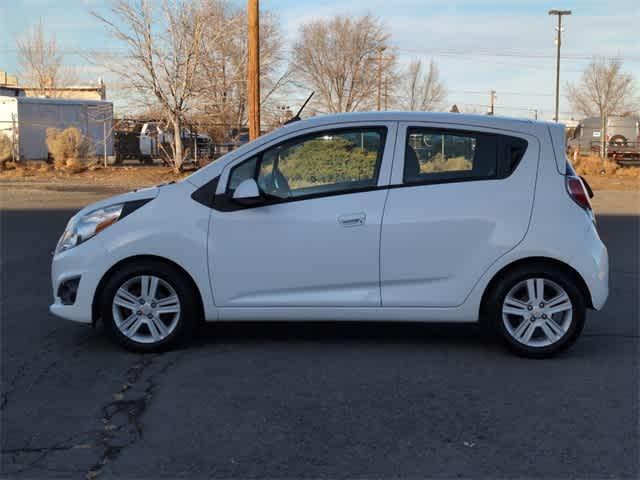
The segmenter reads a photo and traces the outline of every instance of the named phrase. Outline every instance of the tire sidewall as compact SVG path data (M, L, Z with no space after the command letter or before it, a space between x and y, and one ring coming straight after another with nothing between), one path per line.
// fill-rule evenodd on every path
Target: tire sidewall
M187 340L192 332L197 313L195 294L192 287L184 277L184 274L175 268L161 263L151 262L143 262L129 265L113 273L104 284L101 295L100 312L106 330L111 337L127 349L141 353L164 351ZM115 324L112 311L112 303L117 290L128 280L139 275L153 275L169 283L176 292L180 302L180 313L177 325L171 333L164 339L156 343L150 344L137 342L124 335Z
M497 284L491 299L491 317L495 328L510 349L523 356L537 358L543 358L551 356L568 348L577 338L583 329L586 315L586 305L583 295L573 279L560 269L552 268L533 268L529 267L508 272ZM572 318L570 327L561 340L551 345L543 347L531 347L518 342L507 330L502 319L502 308L506 295L516 284L529 278L543 278L554 282L564 289L572 302Z

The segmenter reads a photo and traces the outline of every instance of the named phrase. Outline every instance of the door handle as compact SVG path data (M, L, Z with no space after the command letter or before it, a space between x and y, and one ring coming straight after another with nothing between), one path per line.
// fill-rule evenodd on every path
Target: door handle
M354 214L343 215L338 217L338 221L342 226L346 227L359 226L364 224L366 219L366 213L358 213Z

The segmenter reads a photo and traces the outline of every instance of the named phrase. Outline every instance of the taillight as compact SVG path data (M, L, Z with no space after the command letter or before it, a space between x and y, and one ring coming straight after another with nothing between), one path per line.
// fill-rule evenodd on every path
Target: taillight
M586 189L582 181L579 177L573 176L566 176L566 185L567 191L572 199L582 208L586 210L591 211L592 209L588 194Z

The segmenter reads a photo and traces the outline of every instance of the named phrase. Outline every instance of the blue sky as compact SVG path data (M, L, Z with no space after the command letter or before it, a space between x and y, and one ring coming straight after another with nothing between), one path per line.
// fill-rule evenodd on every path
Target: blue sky
M453 0L443 1L421 0L335 0L324 1L294 0L261 0L261 9L273 11L280 19L285 38L289 41L295 39L299 26L310 19L341 14L357 15L369 12L380 17L387 26L403 64L415 58L434 59L440 68L441 76L448 89L448 103L458 103L467 109L485 110L490 88L497 91L496 113L531 117L535 108L543 119L552 117L555 72L554 17L548 17L547 12L550 8L572 9L574 15L566 17L563 37L562 94L567 81L575 81L593 55L622 56L626 69L640 79L640 42L637 29L637 20L640 16L640 2L631 0L540 1L524 0L501 1ZM88 66L77 50L118 48L117 44L88 12L93 8L104 12L106 1L90 0L14 0L1 2L0 11L0 70L15 72L17 68L15 41L41 15L47 29L56 34L59 45L70 53L66 58L67 63L79 69L84 80L94 80L104 73L99 66ZM565 117L572 116L568 104L562 95L561 110Z

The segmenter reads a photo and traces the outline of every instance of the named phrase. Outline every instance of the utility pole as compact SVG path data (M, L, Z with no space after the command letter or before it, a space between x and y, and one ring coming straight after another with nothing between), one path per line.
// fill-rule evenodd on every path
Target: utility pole
M387 111L388 109L388 78L385 77L384 84L384 110Z
M377 110L380 111L381 109L382 81L382 71L383 53L386 47L379 47L378 50L377 86Z
M488 115L494 115L494 107L496 96L496 91L492 89L491 91L490 89L490 104L489 106Z
M557 51L556 60L556 80L555 103L555 122L559 122L559 99L560 77L560 55L561 47L562 25L562 16L567 15L571 15L571 10L551 10L547 13L550 15L556 15L558 22L556 29L557 33L556 40Z
M248 111L249 135L251 141L258 138L260 134L260 79L259 60L260 56L259 49L259 0L248 0L248 53L247 76L247 89Z

